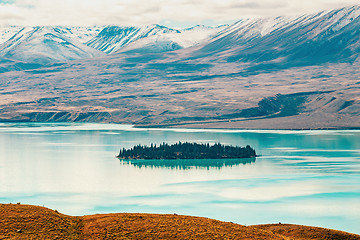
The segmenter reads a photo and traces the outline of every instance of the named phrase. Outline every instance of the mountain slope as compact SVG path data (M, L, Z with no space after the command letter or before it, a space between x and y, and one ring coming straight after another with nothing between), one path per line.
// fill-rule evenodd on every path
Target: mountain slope
M200 25L190 28L178 30L155 24L156 25L152 25L141 27L128 27L110 26L106 27L95 37L87 42L88 47L89 46L107 53L111 53L127 51L148 52L163 52L176 50L193 46L202 42L226 26L212 27L200 26Z
M0 56L2 57L25 62L30 62L44 64L56 62L61 62L85 58L89 58L103 56L103 53L95 49L93 49L81 43L75 39L68 37L70 34L69 30L55 27L27 27L22 29L13 36L7 41L0 45Z
M0 27L0 44L4 43L5 42L11 38L13 36L19 31L23 28L22 27L14 26L10 26L8 27Z
M157 25L149 25L151 26L139 27L128 27L110 26L106 27L95 37L87 42L87 45L91 47L102 51L107 53L111 53L115 52L119 50L123 47L131 43L141 39L159 34L163 34L171 32L178 32L177 30L171 29L163 26Z
M201 43L212 35L216 34L219 30L224 29L226 25L215 27L210 27L199 25L185 29L177 30L154 24L142 27L126 27L114 26L100 27L96 26L92 27L63 27L59 26L55 27L39 27L27 28L12 26L14 27L0 27L0 45L13 37L16 38L19 31L23 34L30 31L38 29L37 31L51 31L56 28L57 37L73 41L87 45L92 48L110 54L119 51L124 51L135 50L149 52L163 52L177 50L183 48L187 48ZM6 48L0 46L1 51L6 51ZM34 43L34 45L39 45L39 43ZM35 50L32 54L37 54ZM5 55L4 53L0 54Z
M69 27L71 26L64 27L58 26L57 29L62 30L62 32L66 37L70 39L74 39L84 44L99 34L104 27L97 26L89 27Z
M281 69L298 66L318 64L326 62L354 62L359 58L360 42L360 6L351 7L294 17L284 17L249 19L243 19L230 26L211 27L197 26L187 29L177 30L158 25L152 25L141 27L121 27L117 26L99 27L37 27L20 29L13 27L0 29L0 40L2 41L17 32L11 39L0 45L0 56L16 60L35 62L54 62L101 56L100 51L109 54L127 52L140 54L172 51L186 48L186 57L195 58L201 58L207 61L219 61L243 63L250 63L250 65L261 65L250 70L273 69Z
M242 20L238 22L221 32L207 43L204 43L203 47L194 52L194 55L198 57L205 56L219 57L228 62L241 62L262 63L264 67L269 67L264 64L270 64L270 67L276 67L287 68L295 66L319 64L326 62L338 62L340 61L353 62L359 57L360 43L360 6L355 6L331 11L291 18L287 17L283 17L248 20Z

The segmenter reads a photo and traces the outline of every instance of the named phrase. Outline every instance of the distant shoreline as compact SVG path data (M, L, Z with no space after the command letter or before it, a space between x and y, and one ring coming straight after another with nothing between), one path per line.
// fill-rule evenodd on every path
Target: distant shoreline
M216 127L207 127L206 125L199 127L192 127L192 125L185 124L183 125L179 124L177 125L145 125L147 126L139 125L134 125L134 128L144 129L149 128L161 129L161 128L182 129L182 128L187 129L204 129L204 130L208 129L217 130L215 129L222 130L226 130L224 129L233 130L282 130L297 131L301 131L322 130L360 130L360 127L355 127L327 128L251 128L253 127L245 128L247 127L236 128L220 127L222 126Z
M248 127L244 126L240 127L228 127L226 124L222 125L222 124L214 126L204 123L188 123L164 124L159 125L155 124L147 124L149 125L127 123L109 122L80 122L74 121L54 122L48 121L50 122L44 121L25 121L21 120L17 121L0 119L0 123L4 124L8 123L9 124L18 124L16 123L29 124L69 124L73 123L82 124L97 124L112 125L110 124L119 125L131 125L135 128L142 129L150 129L148 128L159 129L165 128L172 129L187 129L210 130L275 130L301 131L324 130L360 130L360 126L358 127L325 127L303 128L297 127L289 128L273 127L275 128L261 127Z

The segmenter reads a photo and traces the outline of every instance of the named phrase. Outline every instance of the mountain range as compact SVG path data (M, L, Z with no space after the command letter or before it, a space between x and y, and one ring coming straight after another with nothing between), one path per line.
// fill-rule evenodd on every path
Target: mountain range
M125 26L71 27L52 26L32 27L0 27L0 120L5 121L81 121L129 123L144 126L172 126L230 128L284 128L288 129L317 128L360 128L360 82L359 78L360 42L360 6L352 6L344 8L292 17L272 17L252 19L241 19L234 24L215 27L197 26L185 29L174 29L155 24L141 27Z
M4 58L27 62L46 64L57 62L64 62L79 59L98 57L119 52L129 51L146 52L162 52L178 50L196 45L200 43L211 35L226 27L225 25L217 27L196 26L191 28L177 30L158 25L150 25L142 27L116 26L94 27L63 27L59 26L23 27L9 27L0 29L0 56Z

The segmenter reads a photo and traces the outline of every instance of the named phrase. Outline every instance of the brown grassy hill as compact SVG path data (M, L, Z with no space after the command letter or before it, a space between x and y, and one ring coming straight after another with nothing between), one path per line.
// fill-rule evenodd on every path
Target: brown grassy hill
M253 227L247 227L232 223L219 221L207 218L183 216L179 215L131 214L106 214L104 215L93 215L83 217L84 225L83 232L86 239L171 239L286 239L281 236L268 231L260 230Z
M346 232L328 229L316 227L304 226L300 225L282 224L266 224L264 225L255 225L252 227L265 230L288 237L291 239L297 239L302 240L311 239L334 240L340 240L344 239L351 240L355 240L360 239L360 235L351 234Z
M206 218L175 215L141 214L130 214L126 213L93 215L78 217L68 216L43 207L15 204L0 204L0 239L268 239L272 240L281 239L360 239L359 235L351 234L339 231L311 227L291 225L272 225L244 226L232 223L219 221Z
M79 239L82 234L82 220L78 217L68 216L46 208L37 206L14 204L0 204L0 239Z

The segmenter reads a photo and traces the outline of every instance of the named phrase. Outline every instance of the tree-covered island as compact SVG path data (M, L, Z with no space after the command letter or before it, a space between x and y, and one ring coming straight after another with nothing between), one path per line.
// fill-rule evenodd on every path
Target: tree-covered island
M207 144L203 144L184 142L185 143L180 142L172 145L166 144L168 143L163 143L158 146L151 144L150 146L142 145L137 145L132 148L128 149L123 148L116 157L120 159L214 159L237 158L248 158L257 157L256 153L254 149L248 145L245 147L232 146L224 145L217 143L213 145Z

